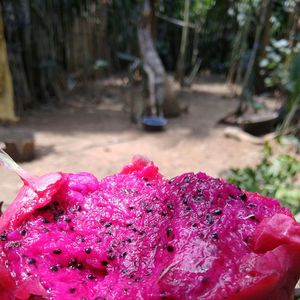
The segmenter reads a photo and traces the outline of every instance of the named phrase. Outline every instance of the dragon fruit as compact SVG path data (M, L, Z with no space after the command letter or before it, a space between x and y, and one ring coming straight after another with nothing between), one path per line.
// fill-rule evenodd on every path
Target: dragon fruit
M287 208L281 207L277 200L244 191L219 179L214 179L202 173L187 173L169 180L163 177L153 163L141 157L137 157L118 174L99 180L89 173L68 174L62 173L53 173L40 177L32 177L5 158L2 162L12 165L25 183L16 198L0 218L0 299L94 299L175 299L284 300L293 298L293 291L300 274L300 226Z

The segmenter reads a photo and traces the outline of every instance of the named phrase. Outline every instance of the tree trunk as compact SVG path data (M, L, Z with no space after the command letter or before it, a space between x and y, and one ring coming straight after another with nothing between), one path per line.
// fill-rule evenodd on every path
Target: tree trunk
M256 59L254 67L255 80L254 89L256 93L260 93L265 91L265 86L264 77L259 73L260 69L260 67L259 63L261 59L266 58L267 54L266 47L270 44L271 32L272 27L271 26L271 20L272 12L271 3L270 3L266 13L266 17L265 18L261 35L260 47L258 51L257 58L258 56L260 60Z
M164 99L164 94L165 82L166 76L164 68L156 50L154 46L151 34L150 15L150 9L149 0L144 1L143 15L141 23L138 29L138 40L142 58L143 67L148 77L149 102L149 106L151 114L161 115L163 114L162 107Z
M194 33L193 46L192 55L192 59L191 61L192 67L195 65L198 59L199 51L199 43L201 27L201 20L198 20L196 24L195 30Z
M180 83L182 86L184 83L185 67L186 51L187 47L188 29L189 18L190 4L190 0L185 0L184 13L184 26L182 30L182 32L180 48L179 56L177 64L176 73L176 78Z
M108 29L107 24L108 26L108 4L104 1L100 1L97 3L96 12L96 17L100 19L100 23L96 22L95 27L96 30L95 35L97 41L96 45L96 49L94 57L96 59L101 59L105 60L108 64L109 72L111 67L111 66L109 54L109 47L107 39L108 32L107 34Z
M7 44L8 56L9 64L11 71L14 85L15 106L17 115L21 115L26 107L32 102L32 96L28 85L28 81L25 69L24 60L22 55L24 51L23 46L21 42L21 37L22 35L20 30L22 27L20 21L21 18L25 20L27 19L28 12L24 12L23 9L26 9L26 5L18 6L18 2L12 1L4 1L3 6L3 14L4 26ZM27 52L24 53L26 56Z
M242 27L239 30L234 41L231 58L229 71L227 77L227 82L230 84L234 83L234 82L238 84L241 82L242 68L243 64L242 61L242 57L244 53L245 53L248 46L247 40L249 35L251 19L252 15L251 16L250 8L247 12L246 20Z
M291 23L291 27L289 31L288 39L289 41L289 45L291 49L296 45L297 41L296 37L300 30L299 18L300 14L300 1L297 1L295 7L295 8L291 14L290 15Z
M20 31L20 39L22 43L23 47L22 48L23 52L22 59L23 57L24 70L26 77L29 96L24 98L24 106L27 107L31 105L36 101L35 94L35 84L32 69L34 65L34 59L32 55L31 38L31 27L32 25L31 20L31 16L29 0L19 0L14 3L16 8L16 4L19 5L23 14L17 16L19 17L18 24L24 24Z
M157 0L150 0L151 11L150 22L151 26L151 30L152 38L155 40L157 37L158 29L158 25L157 18L155 14L156 9L157 9L159 4Z
M271 2L268 5L266 15L263 26L262 32L261 45L260 54L260 58L265 58L266 56L266 47L269 45L271 36L271 20L270 20L272 15Z
M268 14L268 11L271 7L272 0L263 0L261 3L259 19L258 23L256 27L255 38L250 56L245 76L244 77L240 99L239 108L238 106L237 114L242 114L247 108L248 104L252 102L254 71L255 62L257 58L258 49L264 24L266 23L266 19Z

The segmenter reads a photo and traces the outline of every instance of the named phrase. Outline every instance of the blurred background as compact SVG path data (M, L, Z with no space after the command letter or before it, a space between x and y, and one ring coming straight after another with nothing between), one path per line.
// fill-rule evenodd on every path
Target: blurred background
M7 152L27 170L38 175L53 171L75 172L84 171L92 172L100 178L117 172L136 154L145 155L159 166L162 174L170 178L183 172L200 171L226 179L248 190L279 198L299 217L300 205L300 157L300 0L229 0L223 1L201 0L0 0L0 141ZM0 169L1 197L5 207L15 196L21 184L16 175Z

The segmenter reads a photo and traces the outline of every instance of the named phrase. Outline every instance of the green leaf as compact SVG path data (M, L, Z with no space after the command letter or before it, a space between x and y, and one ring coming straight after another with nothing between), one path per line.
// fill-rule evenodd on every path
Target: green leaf
M300 161L293 157L287 154L282 154L275 156L269 143L266 143L263 149L261 162L252 168L248 167L245 168L229 169L227 173L227 180L232 183L237 185L246 190L260 193L264 195L280 199L281 203L291 209L294 214L300 212L300 187L295 184L294 183L296 177L300 172Z

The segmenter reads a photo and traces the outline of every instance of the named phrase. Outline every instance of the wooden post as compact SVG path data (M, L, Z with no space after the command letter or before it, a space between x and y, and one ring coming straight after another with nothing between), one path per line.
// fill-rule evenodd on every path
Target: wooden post
M5 121L17 121L14 110L14 103L13 84L8 61L6 43L4 35L4 31L2 19L2 15L1 4L0 5L0 120Z

